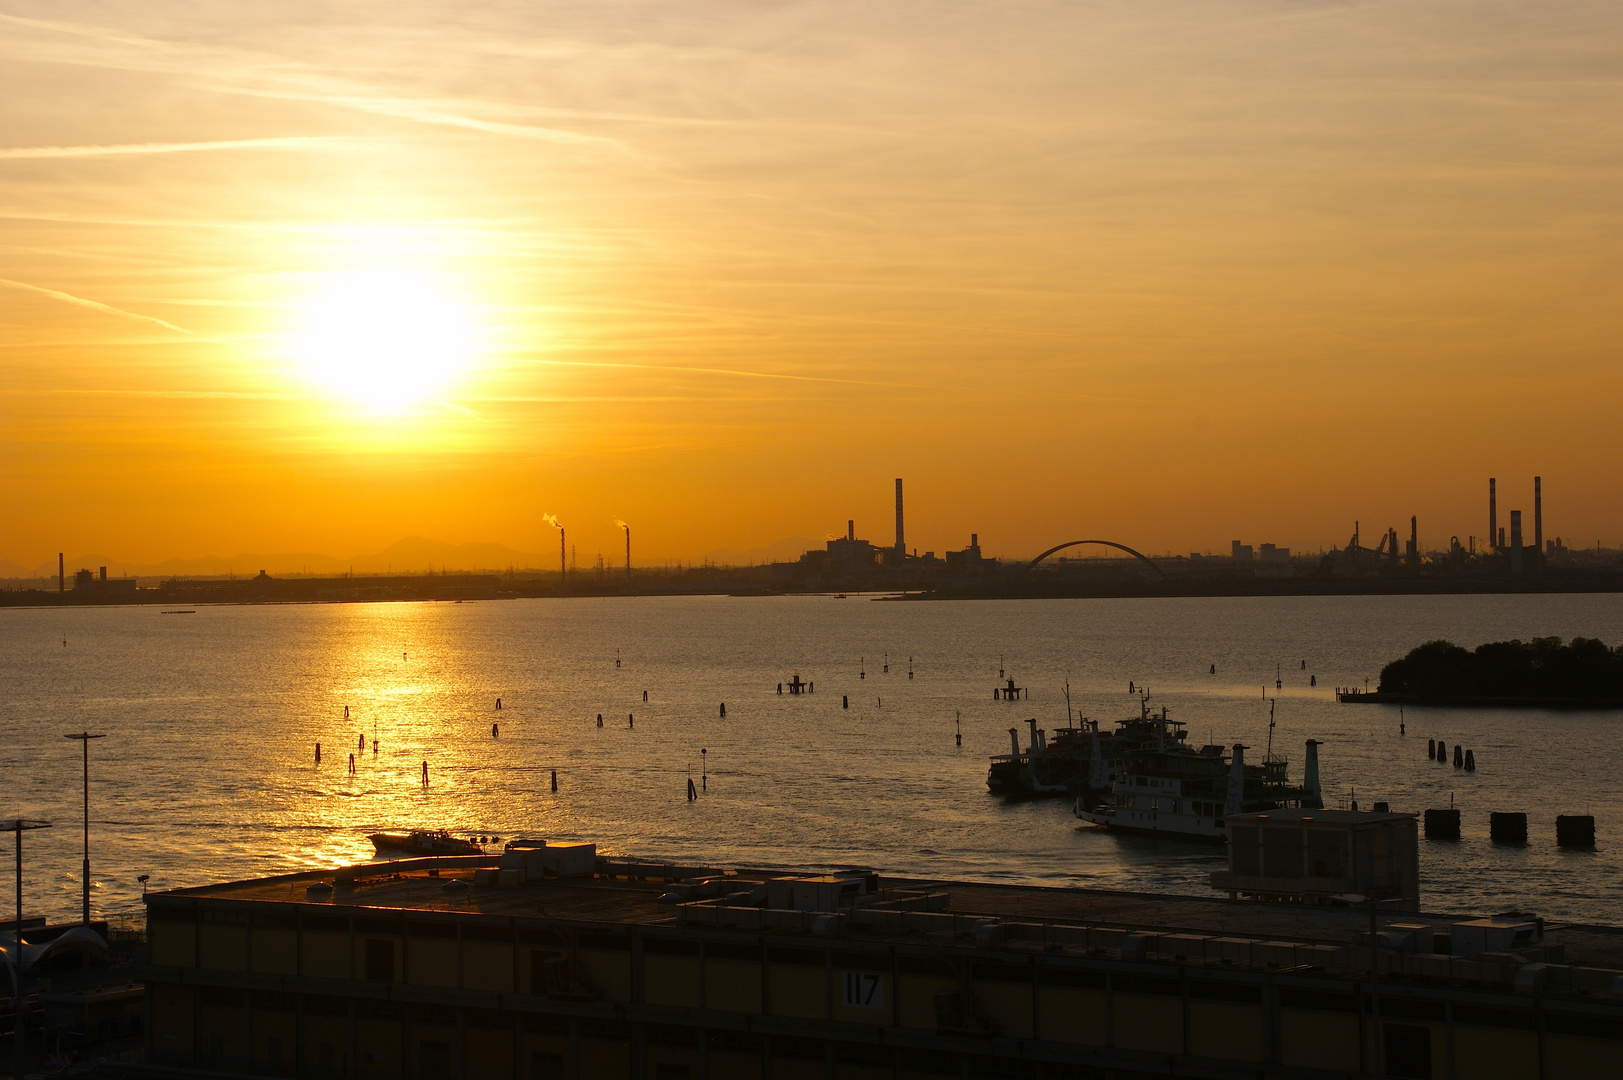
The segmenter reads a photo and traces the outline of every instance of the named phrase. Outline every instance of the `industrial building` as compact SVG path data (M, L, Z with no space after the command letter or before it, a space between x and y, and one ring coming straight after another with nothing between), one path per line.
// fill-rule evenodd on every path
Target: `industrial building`
M808 550L797 562L774 564L774 577L781 582L813 580L829 587L863 588L926 583L938 577L980 577L996 567L995 560L982 558L978 535L972 533L969 545L960 551L947 551L942 559L933 551L909 553L906 547L903 489L903 478L895 478L895 539L893 545L881 546L856 536L855 520L848 520L845 535L827 541L825 550Z
M1305 1078L1363 1076L1584 1078L1616 1074L1623 1052L1623 1013L1617 944L1582 931L1556 942L1536 919L1486 920L1329 906L890 878L859 869L793 873L668 865L602 857L585 846L531 844L501 856L409 860L164 892L148 898L148 1059L152 1064L223 1072L321 1077L540 1080L610 1077L642 1080L955 1077L1050 1078L1167 1076Z

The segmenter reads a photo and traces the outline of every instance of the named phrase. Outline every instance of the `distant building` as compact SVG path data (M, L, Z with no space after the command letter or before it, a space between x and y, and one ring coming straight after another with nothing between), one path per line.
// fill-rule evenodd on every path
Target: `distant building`
M868 541L856 538L854 534L854 520L848 520L848 530L846 536L828 541L826 547L826 557L830 567L845 570L863 569L870 568L876 564L878 557L876 548Z
M1253 548L1249 545L1244 545L1238 540L1232 540L1231 545L1231 557L1234 562L1248 564L1253 561Z
M1260 546L1259 559L1262 564L1270 566L1288 565L1290 560L1290 549L1286 547L1278 547L1273 544L1264 543Z
M108 579L106 566L100 566L99 575L86 568L79 569L75 575L75 592L84 591L90 593L117 594L133 593L138 586L135 578L124 578Z
M949 551L945 553L945 561L948 572L957 575L973 575L985 573L991 561L983 558L978 540L978 533L972 533L970 545L959 551Z

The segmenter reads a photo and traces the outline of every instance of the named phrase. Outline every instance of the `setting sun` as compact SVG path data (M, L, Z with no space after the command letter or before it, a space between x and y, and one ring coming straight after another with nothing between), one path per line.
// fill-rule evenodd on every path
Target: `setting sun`
M474 331L467 307L429 276L393 267L341 272L325 282L306 301L295 326L292 353L314 382L375 413L394 413L429 400L446 389L465 370L474 354Z

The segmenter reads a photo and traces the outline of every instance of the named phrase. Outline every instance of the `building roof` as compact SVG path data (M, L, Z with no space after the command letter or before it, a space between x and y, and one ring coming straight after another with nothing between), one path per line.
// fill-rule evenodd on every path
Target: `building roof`
M359 914L363 911L460 915L489 918L651 926L687 924L678 906L667 898L676 883L728 878L742 886L785 875L803 879L815 873L783 868L724 870L600 858L596 877L550 878L505 887L472 885L475 864L494 865L494 857L401 860L153 893L148 899L158 905L186 899L296 905ZM978 919L1070 926L1111 927L1138 933L1217 935L1344 945L1368 928L1368 914L1362 909L1322 905L1268 903L1219 897L884 877L881 895L928 894L936 902L927 909L941 915L962 917L965 931ZM1439 925L1481 917L1478 913L1405 912L1404 918ZM1586 937L1608 954L1623 948L1623 932L1598 927ZM1357 820L1410 819L1411 815L1356 815ZM334 883L331 893L306 893L317 883ZM1309 817L1328 813L1354 817L1339 811L1307 811Z

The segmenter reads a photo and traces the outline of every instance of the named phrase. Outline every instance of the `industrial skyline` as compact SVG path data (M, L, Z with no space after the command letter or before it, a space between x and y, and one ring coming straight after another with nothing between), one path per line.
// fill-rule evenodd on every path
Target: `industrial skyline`
M623 560L610 548L589 550L583 567L558 515L543 515L547 526L557 532L557 556L487 544L452 545L426 540L406 541L378 555L342 559L306 554L239 554L234 557L194 559L176 558L154 565L121 564L105 555L57 553L54 563L26 567L0 560L0 580L66 589L70 577L87 584L98 578L116 591L120 579L139 575L149 579L182 576L249 576L260 571L299 576L354 573L373 574L491 571L560 572L564 578L581 573L600 579L612 570L628 576L634 568L671 570L687 566L750 566L799 562L827 555L840 565L867 564L895 567L906 561L1023 562L1037 551L982 548L979 530L971 530L965 547L963 534L924 545L907 546L903 478L894 479L894 537L880 544L857 537L858 518L847 518L844 533L825 533L823 545L809 538L790 537L756 553L709 552L697 559L651 557L633 562L630 525L618 517L612 522L623 544ZM1488 477L1486 536L1450 531L1441 542L1422 530L1420 513L1410 514L1408 536L1401 540L1396 526L1365 530L1365 521L1356 518L1350 539L1306 548L1231 538L1226 551L1219 545L1186 552L1137 547L1129 536L1112 539L1122 550L1096 547L1072 550L1059 560L1124 558L1123 551L1208 565L1220 560L1257 568L1301 566L1304 560L1352 556L1351 566L1418 566L1421 560L1459 564L1470 558L1501 555L1506 569L1518 573L1549 560L1571 559L1575 553L1613 550L1554 532L1545 540L1541 475L1531 482L1532 534L1523 537L1521 508L1509 510L1509 526L1499 526L1498 477ZM1056 533L1043 546L1067 542ZM1368 534L1380 536L1373 545L1362 540Z

